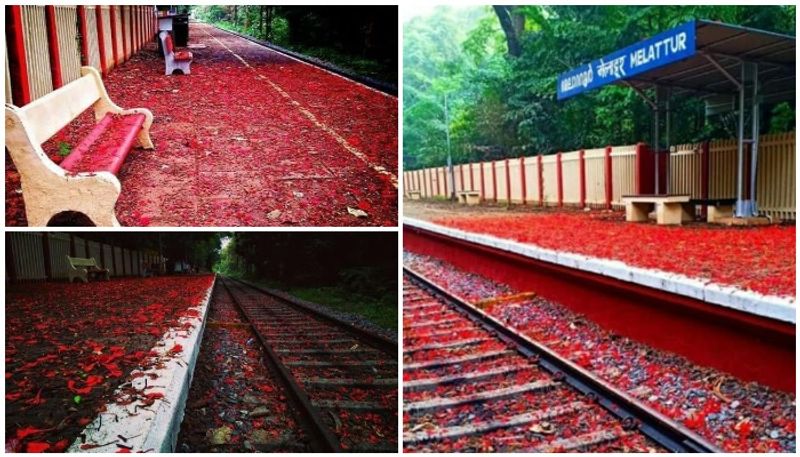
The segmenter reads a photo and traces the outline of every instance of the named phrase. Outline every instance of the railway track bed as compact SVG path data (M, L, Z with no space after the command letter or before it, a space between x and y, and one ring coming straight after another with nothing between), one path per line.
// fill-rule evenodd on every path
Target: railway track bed
M403 442L405 451L539 452L577 451L584 452L714 451L713 446L683 427L669 421L548 350L504 327L480 311L448 293L412 270L405 269L403 286L404 366Z
M255 406L258 413L257 424L275 439L266 446L255 447L250 439L246 448L218 446L213 450L241 451L250 450L299 452L306 451L329 452L397 452L397 382L396 343L319 314L249 285L221 277L213 305L227 306L228 310L223 322L210 321L207 325L238 329L247 333L244 339L251 366L261 378L255 385L255 394L243 393L236 398L261 401L263 394L276 394L280 401ZM203 406L203 395L198 399L190 396L189 405ZM254 419L247 416L229 418L236 424ZM246 409L239 403L228 410ZM238 382L224 377L222 384Z

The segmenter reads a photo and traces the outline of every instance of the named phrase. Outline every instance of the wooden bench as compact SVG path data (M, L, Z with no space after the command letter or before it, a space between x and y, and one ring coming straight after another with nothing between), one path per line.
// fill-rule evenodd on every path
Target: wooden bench
M175 70L180 70L185 75L189 75L191 72L190 68L193 58L192 52L186 51L175 51L172 35L167 31L161 31L159 35L162 43L162 47L164 54L166 68L164 73L167 75L172 75Z
M626 206L626 221L631 222L644 222L649 220L649 212L655 208L657 225L679 225L684 221L689 221L694 220L694 215L690 208L689 203L691 199L689 195L633 195L621 197Z
M470 205L476 205L480 204L481 200L480 193L479 191L471 190L466 191L461 191L457 192L457 196L460 203Z
M5 145L20 175L27 219L29 226L46 226L53 216L70 211L82 213L98 226L119 226L114 209L122 187L116 176L125 159L136 142L145 149L154 149L149 133L153 120L152 112L144 108L122 109L110 100L98 71L92 67L81 67L82 77L22 107L5 105L6 133ZM56 165L42 150L41 145L90 107L93 107L96 125L60 165Z
M101 278L107 281L110 279L110 273L108 269L100 268L97 264L94 258L80 258L67 256L67 258L70 268L68 272L69 282L72 283L75 278L82 280L86 284L91 277Z
M411 199L412 200L420 200L421 198L421 192L417 190L413 190L408 192Z

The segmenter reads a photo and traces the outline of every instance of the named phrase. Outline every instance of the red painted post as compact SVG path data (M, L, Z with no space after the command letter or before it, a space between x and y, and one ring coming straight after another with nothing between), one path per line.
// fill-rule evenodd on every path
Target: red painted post
M539 206L542 207L544 206L544 198L543 193L544 189L543 166L543 156L540 152L537 157L538 177L539 202Z
M645 143L638 143L636 146L635 167L635 188L637 194L650 194L659 193L659 189L655 188L654 172L655 160L660 160L658 155L651 151ZM659 171L663 171L663 166Z
M473 168L474 163L470 163L469 165L470 179L470 190L474 191L475 186Z
M559 151L557 154L557 162L556 160L557 168L557 183L558 205L559 207L563 207L563 181L562 158L562 153Z
M89 65L88 33L88 31L85 6L80 5L76 7L79 21L79 27L81 46L81 61L83 66Z
M18 106L22 106L30 102L32 97L29 79L28 78L28 68L25 50L23 31L21 5L12 5L6 7L6 29L9 57L10 78L12 82L12 95L14 104Z
M497 189L496 168L496 162L492 161L492 166L493 188L493 201L496 203L498 200Z
M128 56L128 44L127 31L125 25L125 16L126 6L120 6L120 11L121 35L122 39L123 49L122 62L126 61Z
M527 194L526 183L525 159L524 156L520 158L520 176L521 182L522 204L525 205L526 203Z
M460 176L461 190L464 191L465 189L464 184L465 186L464 179L464 172L463 170L464 164L460 164L459 167Z
M101 8L99 5L95 7L96 21L98 38L99 56L100 58L101 72L103 76L107 76L107 70L105 50L105 39L103 31L103 18Z
M481 201L485 201L485 190L484 169L483 164L481 161L480 166L480 172L481 193L480 198L481 196Z
M506 192L507 202L510 206L511 202L511 187L510 174L509 159L505 159L505 163L506 185Z
M612 209L613 189L613 177L612 173L613 169L612 164L612 155L611 157L612 147L608 145L605 150L605 158L604 162L605 168L605 200L607 209Z
M117 49L118 45L117 36L116 6L112 5L111 4L109 12L110 14L110 18L111 38L112 42L113 68L119 63L119 57Z
M63 84L63 80L61 72L61 67L60 54L58 44L59 43L57 29L55 10L54 5L46 5L45 9L46 27L48 39L48 43L51 71L52 81L54 90L60 88Z
M581 149L579 153L579 172L580 178L580 207L585 209L586 205L586 179L585 156L585 150Z

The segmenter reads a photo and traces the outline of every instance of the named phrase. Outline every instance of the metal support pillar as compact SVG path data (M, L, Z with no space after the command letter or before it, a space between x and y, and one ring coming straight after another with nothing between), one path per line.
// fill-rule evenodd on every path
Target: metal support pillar
M653 137L655 166L655 185L654 194L658 196L660 188L660 170L659 161L660 139L660 97L658 85L656 86L655 93L654 122L654 133Z
M758 64L753 63L752 66L752 97L751 118L752 138L751 142L750 191L750 210L752 215L755 216L758 214L756 190L757 168L759 143L760 117L759 82L758 74L759 70Z
M744 189L743 185L744 181L744 172L743 168L744 160L744 129L745 89L744 81L745 79L745 64L741 63L741 82L739 86L739 100L738 118L737 141L737 185L736 196L737 200L735 213L736 217L744 217L748 215L748 203L744 198Z

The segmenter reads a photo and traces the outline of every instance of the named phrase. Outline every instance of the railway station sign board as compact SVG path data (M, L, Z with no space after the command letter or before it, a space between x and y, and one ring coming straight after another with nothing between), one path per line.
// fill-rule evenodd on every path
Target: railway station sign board
M595 88L616 82L671 63L693 56L696 52L695 27L695 21L690 21L635 44L614 52L604 57L570 70L559 75L557 79L557 99L562 100Z

